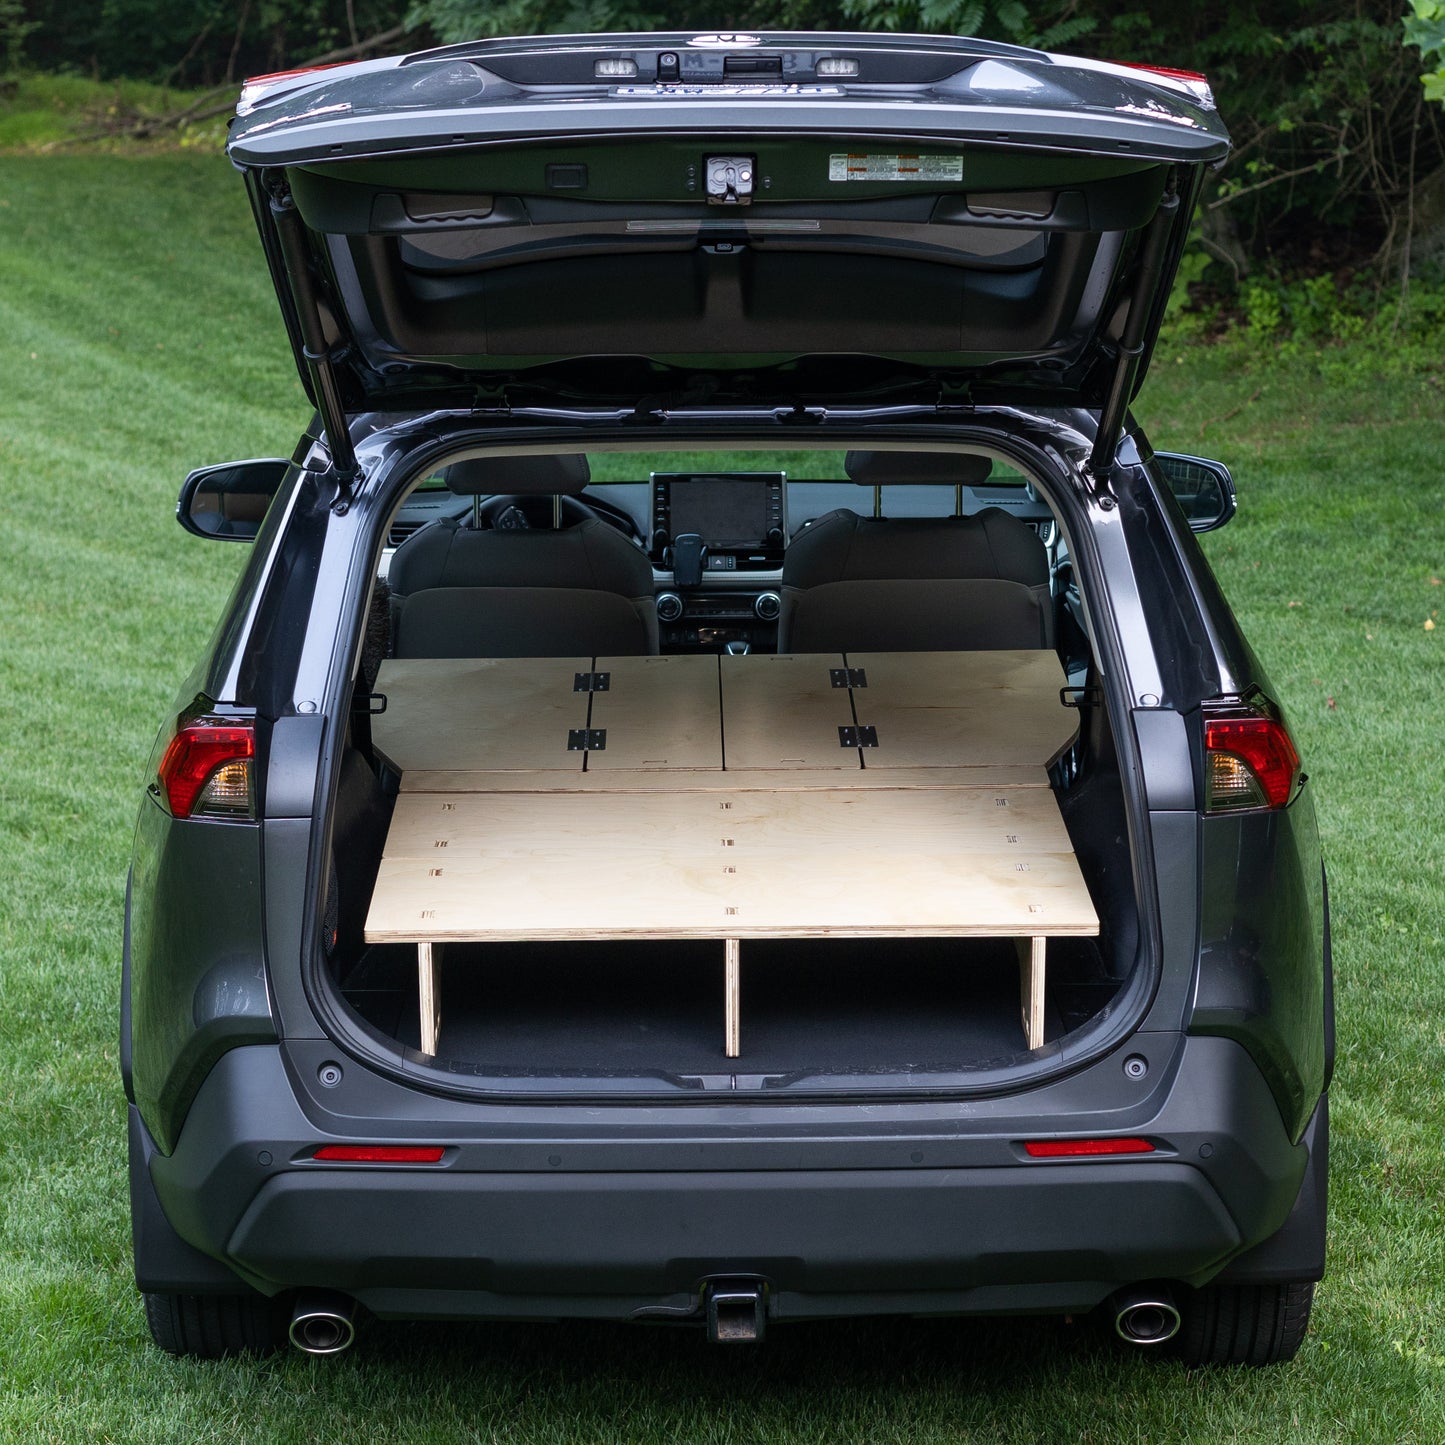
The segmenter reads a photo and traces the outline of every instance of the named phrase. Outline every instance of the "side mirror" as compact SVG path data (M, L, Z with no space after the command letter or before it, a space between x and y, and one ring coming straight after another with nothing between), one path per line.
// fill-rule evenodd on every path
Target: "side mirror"
M177 520L185 530L201 537L226 540L249 541L255 538L268 508L279 489L291 465L286 459L259 459L210 466L192 471L183 483L177 506Z
M1222 526L1234 516L1237 505L1235 486L1229 468L1217 461L1178 454L1156 453L1153 461L1174 494L1193 532L1206 532Z

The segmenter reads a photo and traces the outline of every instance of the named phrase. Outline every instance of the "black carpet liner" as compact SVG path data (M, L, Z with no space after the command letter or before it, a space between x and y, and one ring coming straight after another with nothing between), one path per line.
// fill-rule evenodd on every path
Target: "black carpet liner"
M745 941L742 946L742 1058L729 1062L723 1053L723 948L721 942L628 942L448 945L442 965L440 1056L490 1070L610 1074L843 1073L973 1067L1023 1051L1017 958L1011 940L834 940ZM368 1023L413 1048L418 1044L415 949L373 947L347 981L345 997ZM1052 1039L1083 1021L1113 990L1072 987L1049 996L1045 1036Z

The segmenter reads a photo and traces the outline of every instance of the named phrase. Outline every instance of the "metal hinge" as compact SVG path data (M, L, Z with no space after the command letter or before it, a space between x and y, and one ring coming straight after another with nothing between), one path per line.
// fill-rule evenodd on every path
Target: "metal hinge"
M596 672L579 672L574 675L574 693L605 692L610 690L610 671L598 671Z
M838 730L839 734L840 748L875 748L879 746L876 727L860 725L855 727L851 726L839 726Z
M606 729L569 729L567 751L595 751L606 750Z
M861 668L856 669L848 668L836 668L829 671L831 687L837 689L845 688L858 689L867 688L866 670Z
M1079 709L1101 705L1104 699L1102 688L1096 685L1068 686L1060 689L1059 698L1061 706Z

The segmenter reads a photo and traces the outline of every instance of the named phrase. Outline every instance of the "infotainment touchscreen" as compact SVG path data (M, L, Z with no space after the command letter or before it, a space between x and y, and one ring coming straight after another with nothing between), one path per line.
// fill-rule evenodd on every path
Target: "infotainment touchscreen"
M708 549L779 550L785 535L784 494L786 473L652 473L653 541L664 546L675 537L690 533L699 534Z

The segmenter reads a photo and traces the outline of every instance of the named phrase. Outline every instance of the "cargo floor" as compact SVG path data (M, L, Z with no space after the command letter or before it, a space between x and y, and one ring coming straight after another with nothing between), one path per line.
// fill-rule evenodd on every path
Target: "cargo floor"
M676 941L451 945L442 964L444 1005L438 1056L492 1073L589 1075L844 1074L974 1069L1003 1062L1024 1050L1016 957L1010 940L829 940L748 942L742 954L742 1057L729 1061L723 1054L723 965L721 944ZM367 1023L411 1049L418 1046L415 949L394 945L371 947L347 980L342 993ZM1107 1002L1113 986L1066 982L1074 971L1064 966L1048 994L1045 1038L1053 1039L1081 1024ZM1073 949L1092 954L1092 940L1057 942L1061 964Z

